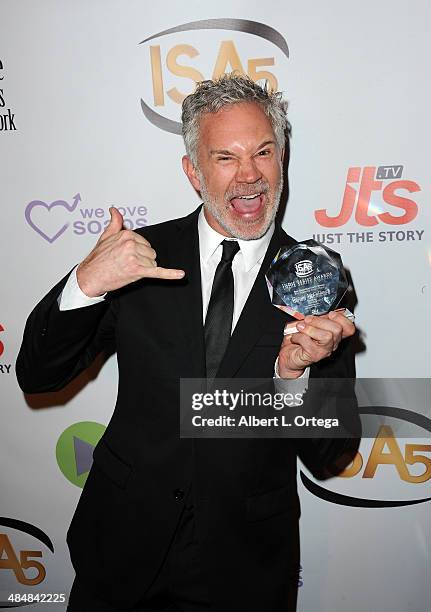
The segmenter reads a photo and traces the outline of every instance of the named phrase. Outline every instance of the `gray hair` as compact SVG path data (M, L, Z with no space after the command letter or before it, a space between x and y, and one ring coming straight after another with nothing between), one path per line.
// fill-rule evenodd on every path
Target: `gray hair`
M262 87L247 76L232 73L226 74L215 80L205 80L198 83L194 92L185 98L182 105L182 133L187 154L196 168L198 167L197 153L201 115L208 113L215 113L224 107L243 102L253 102L260 105L269 119L273 129L277 143L280 149L284 149L285 143L285 131L290 127L286 117L287 107L287 102L282 100L282 93L268 90L267 83Z

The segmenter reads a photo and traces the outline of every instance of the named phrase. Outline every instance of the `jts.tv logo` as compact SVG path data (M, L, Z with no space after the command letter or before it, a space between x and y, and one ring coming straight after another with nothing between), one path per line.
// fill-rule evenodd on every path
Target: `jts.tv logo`
M10 374L11 372L11 363L6 363L2 362L1 364L0 362L0 374ZM0 342L0 357L4 354L5 348L4 341L3 343L1 339ZM5 328L0 323L0 333L4 332Z
M357 224L364 227L372 227L382 223L389 225L404 225L413 221L418 213L418 205L414 200L405 196L405 191L409 194L421 191L421 187L417 182L410 180L402 180L404 165L382 166L352 167L348 169L346 183L340 211L332 217L326 209L315 210L315 218L319 225L329 228L341 227L349 221L354 213L354 218Z

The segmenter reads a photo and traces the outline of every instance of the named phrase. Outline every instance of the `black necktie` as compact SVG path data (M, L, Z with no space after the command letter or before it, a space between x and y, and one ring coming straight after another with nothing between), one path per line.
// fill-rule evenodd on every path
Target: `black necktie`
M233 259L240 248L237 241L229 240L223 240L223 252L221 260L217 267L214 278L205 323L206 370L208 378L214 378L224 355L231 335L234 303L234 282L232 270L232 263Z

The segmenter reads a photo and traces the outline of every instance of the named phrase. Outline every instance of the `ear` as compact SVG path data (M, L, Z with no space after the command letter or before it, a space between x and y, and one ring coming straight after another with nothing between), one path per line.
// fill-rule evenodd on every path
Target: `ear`
M184 155L182 158L182 167L190 182L196 191L200 192L200 181L197 174L196 170L188 155Z

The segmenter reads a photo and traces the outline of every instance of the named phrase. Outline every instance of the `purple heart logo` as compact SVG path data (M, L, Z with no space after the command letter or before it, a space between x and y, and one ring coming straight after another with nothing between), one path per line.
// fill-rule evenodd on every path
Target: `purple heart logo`
M73 212L78 204L81 200L81 196L78 192L73 198L73 204L70 204L64 200L56 200L49 204L40 200L33 200L26 206L25 213L25 217L28 224L41 236L50 243L52 243L64 233L70 224L66 222L60 229L53 234L48 234L38 225L32 220L31 215L32 211L37 207L40 207L44 209L49 213L53 208L60 207L66 208L69 212Z

